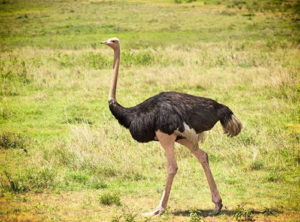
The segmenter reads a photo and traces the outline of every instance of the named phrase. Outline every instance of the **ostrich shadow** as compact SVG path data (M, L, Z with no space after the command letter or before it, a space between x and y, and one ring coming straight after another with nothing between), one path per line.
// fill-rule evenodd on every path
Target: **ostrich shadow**
M197 216L205 217L214 216L212 217L223 215L232 216L237 213L235 209L231 210L225 209L223 210L219 213L215 215L212 215L212 210L209 210L197 209L192 211L199 215ZM261 214L266 215L276 215L281 213L283 212L277 209L270 209L272 210L267 212L265 211L261 211L253 209L251 211L252 216L253 215L257 215ZM177 210L172 212L172 214L176 216L182 216L189 217L191 213L191 211L189 210Z
M235 211L233 210L226 210L226 209L221 211L220 213L215 215L211 215L212 211L213 210L210 210L197 209L192 211L193 212L194 212L199 216L203 217L214 216L225 215L230 216L234 215ZM189 210L177 210L172 212L175 216L184 216L189 217L191 213L192 212Z

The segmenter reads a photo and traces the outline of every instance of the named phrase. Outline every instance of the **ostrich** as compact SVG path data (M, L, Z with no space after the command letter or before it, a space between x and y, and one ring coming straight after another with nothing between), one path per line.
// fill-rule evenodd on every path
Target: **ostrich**
M201 164L204 170L210 189L212 197L212 201L215 205L215 208L211 214L218 214L222 208L222 200L219 193L211 171L209 165L207 153L200 149L197 142L202 139L204 131L208 131L220 120L224 130L224 133L231 137L239 134L242 128L241 122L228 107L213 100L208 98L199 97L183 93L175 92L162 92L133 107L127 108L120 105L116 99L116 89L120 59L120 43L118 38L111 38L101 43L111 47L114 51L113 69L108 101L110 110L121 125L130 130L132 137L139 142L159 141L165 152L167 160L167 175L166 184L158 207L154 211L147 213L141 215L146 216L156 216L161 215L165 212L167 205L173 180L178 168L174 153L174 146L176 142L188 148Z

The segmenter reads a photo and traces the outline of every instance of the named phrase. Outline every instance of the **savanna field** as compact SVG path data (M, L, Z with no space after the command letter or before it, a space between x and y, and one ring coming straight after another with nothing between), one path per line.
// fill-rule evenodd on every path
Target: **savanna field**
M226 221L300 221L300 186L299 175L300 105L299 0L251 0L247 1L231 0L207 0L203 1L183 0L54 0L0 0L0 221L165 221L189 221L193 222ZM107 99L110 85L113 51L99 43L111 37L119 37L121 44L121 61L117 92L118 102L126 107L133 106L162 91L177 91L210 98L229 106L243 123L244 128L237 137L229 138L224 134L220 123L207 133L205 141L199 146L208 153L212 172L223 200L223 210L218 216L208 216L209 212L214 208L208 184L201 166L185 147L176 144L176 156L179 169L174 181L167 211L163 216L151 218L139 217L141 213L155 209L159 202L167 174L165 154L158 142L142 144L132 139L129 131L119 125L110 112Z

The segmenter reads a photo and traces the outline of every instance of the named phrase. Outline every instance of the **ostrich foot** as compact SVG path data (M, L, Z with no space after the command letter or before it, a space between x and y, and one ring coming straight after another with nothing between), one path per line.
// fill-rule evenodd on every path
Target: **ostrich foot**
M141 214L141 216L145 217L158 216L162 215L165 211L166 210L162 207L158 207L157 209L152 212L149 212Z
M222 201L220 201L220 202L215 204L215 209L208 215L213 216L218 215L220 213L223 206Z

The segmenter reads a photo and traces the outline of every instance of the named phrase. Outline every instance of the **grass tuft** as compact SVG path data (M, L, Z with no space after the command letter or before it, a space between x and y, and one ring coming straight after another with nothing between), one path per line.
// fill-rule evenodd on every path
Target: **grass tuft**
M20 135L20 134L9 132L2 132L0 135L0 149L24 149L29 143L28 139L25 137Z
M238 205L238 206L235 210L233 216L238 222L243 221L254 221L253 214L253 210L246 209L244 206L240 205Z
M100 194L99 201L101 204L106 205L110 205L114 204L118 206L121 206L120 197L117 195L119 194L107 192L106 193Z
M205 222L203 218L199 215L197 214L199 214L198 210L193 209L189 211L190 215L190 222Z
M24 192L28 190L28 187L24 186L20 180L15 178L12 178L10 174L6 171L4 171L4 174L8 183L6 183L2 180L1 184L1 188L5 191L13 192L15 193L19 193Z

